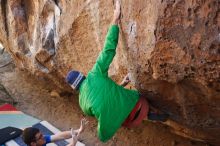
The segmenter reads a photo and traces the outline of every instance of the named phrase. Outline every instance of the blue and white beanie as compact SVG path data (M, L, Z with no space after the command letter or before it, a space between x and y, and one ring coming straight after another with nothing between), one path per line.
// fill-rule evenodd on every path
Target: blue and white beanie
M81 72L77 71L71 71L67 74L66 79L67 83L74 89L78 90L80 85L85 78L85 77Z

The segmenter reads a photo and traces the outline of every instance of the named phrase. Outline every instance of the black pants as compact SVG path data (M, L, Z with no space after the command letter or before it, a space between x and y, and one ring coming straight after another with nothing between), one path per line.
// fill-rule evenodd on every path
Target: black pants
M148 115L148 120L157 121L159 121L164 122L168 119L169 115L165 113L161 113L163 114L149 112Z

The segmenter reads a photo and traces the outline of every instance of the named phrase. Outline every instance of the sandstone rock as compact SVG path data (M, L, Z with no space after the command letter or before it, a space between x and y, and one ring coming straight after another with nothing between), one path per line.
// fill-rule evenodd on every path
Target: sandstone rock
M109 74L116 80L121 79L124 74L129 71L132 75L132 82L139 91L148 95L148 98L152 105L170 114L172 122L167 123L179 134L191 138L216 144L220 143L220 64L220 4L219 0L142 0L135 1L127 0L122 0L122 18L119 45L118 44L117 54L110 68ZM43 76L51 79L60 89L71 91L64 81L65 74L71 69L79 70L86 74L92 67L103 45L105 36L113 13L113 1L83 0L74 1L62 0L42 0L38 1L20 0L0 0L0 41L11 55L19 68L24 69L38 76Z

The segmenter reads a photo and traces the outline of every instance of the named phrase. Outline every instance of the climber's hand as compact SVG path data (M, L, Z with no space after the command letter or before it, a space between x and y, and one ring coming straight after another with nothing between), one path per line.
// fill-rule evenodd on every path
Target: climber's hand
M121 86L125 86L129 83L131 82L130 77L130 73L128 73L124 78L122 82L121 81Z
M120 21L121 9L121 5L120 0L116 0L116 3L114 13L113 19L112 23L116 25L118 25L119 21Z

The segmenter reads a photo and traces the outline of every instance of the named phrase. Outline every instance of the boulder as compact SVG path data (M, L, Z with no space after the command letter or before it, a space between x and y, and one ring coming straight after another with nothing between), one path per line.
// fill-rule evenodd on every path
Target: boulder
M153 106L170 114L170 120L166 124L172 127L177 134L197 140L208 142L214 144L220 144L220 34L220 0L215 0L122 0L122 17L120 25L120 37L116 56L110 67L109 74L114 80L119 81L127 72L131 72L131 81L140 92L145 95ZM37 1L23 0L0 0L0 41L9 53L10 53L18 68L25 70L37 76L48 78L62 90L71 91L70 87L66 84L64 79L67 72L71 69L79 70L85 74L90 70L95 62L97 57L103 46L104 40L113 15L114 1L94 0L79 0L75 1L63 0L41 0Z

